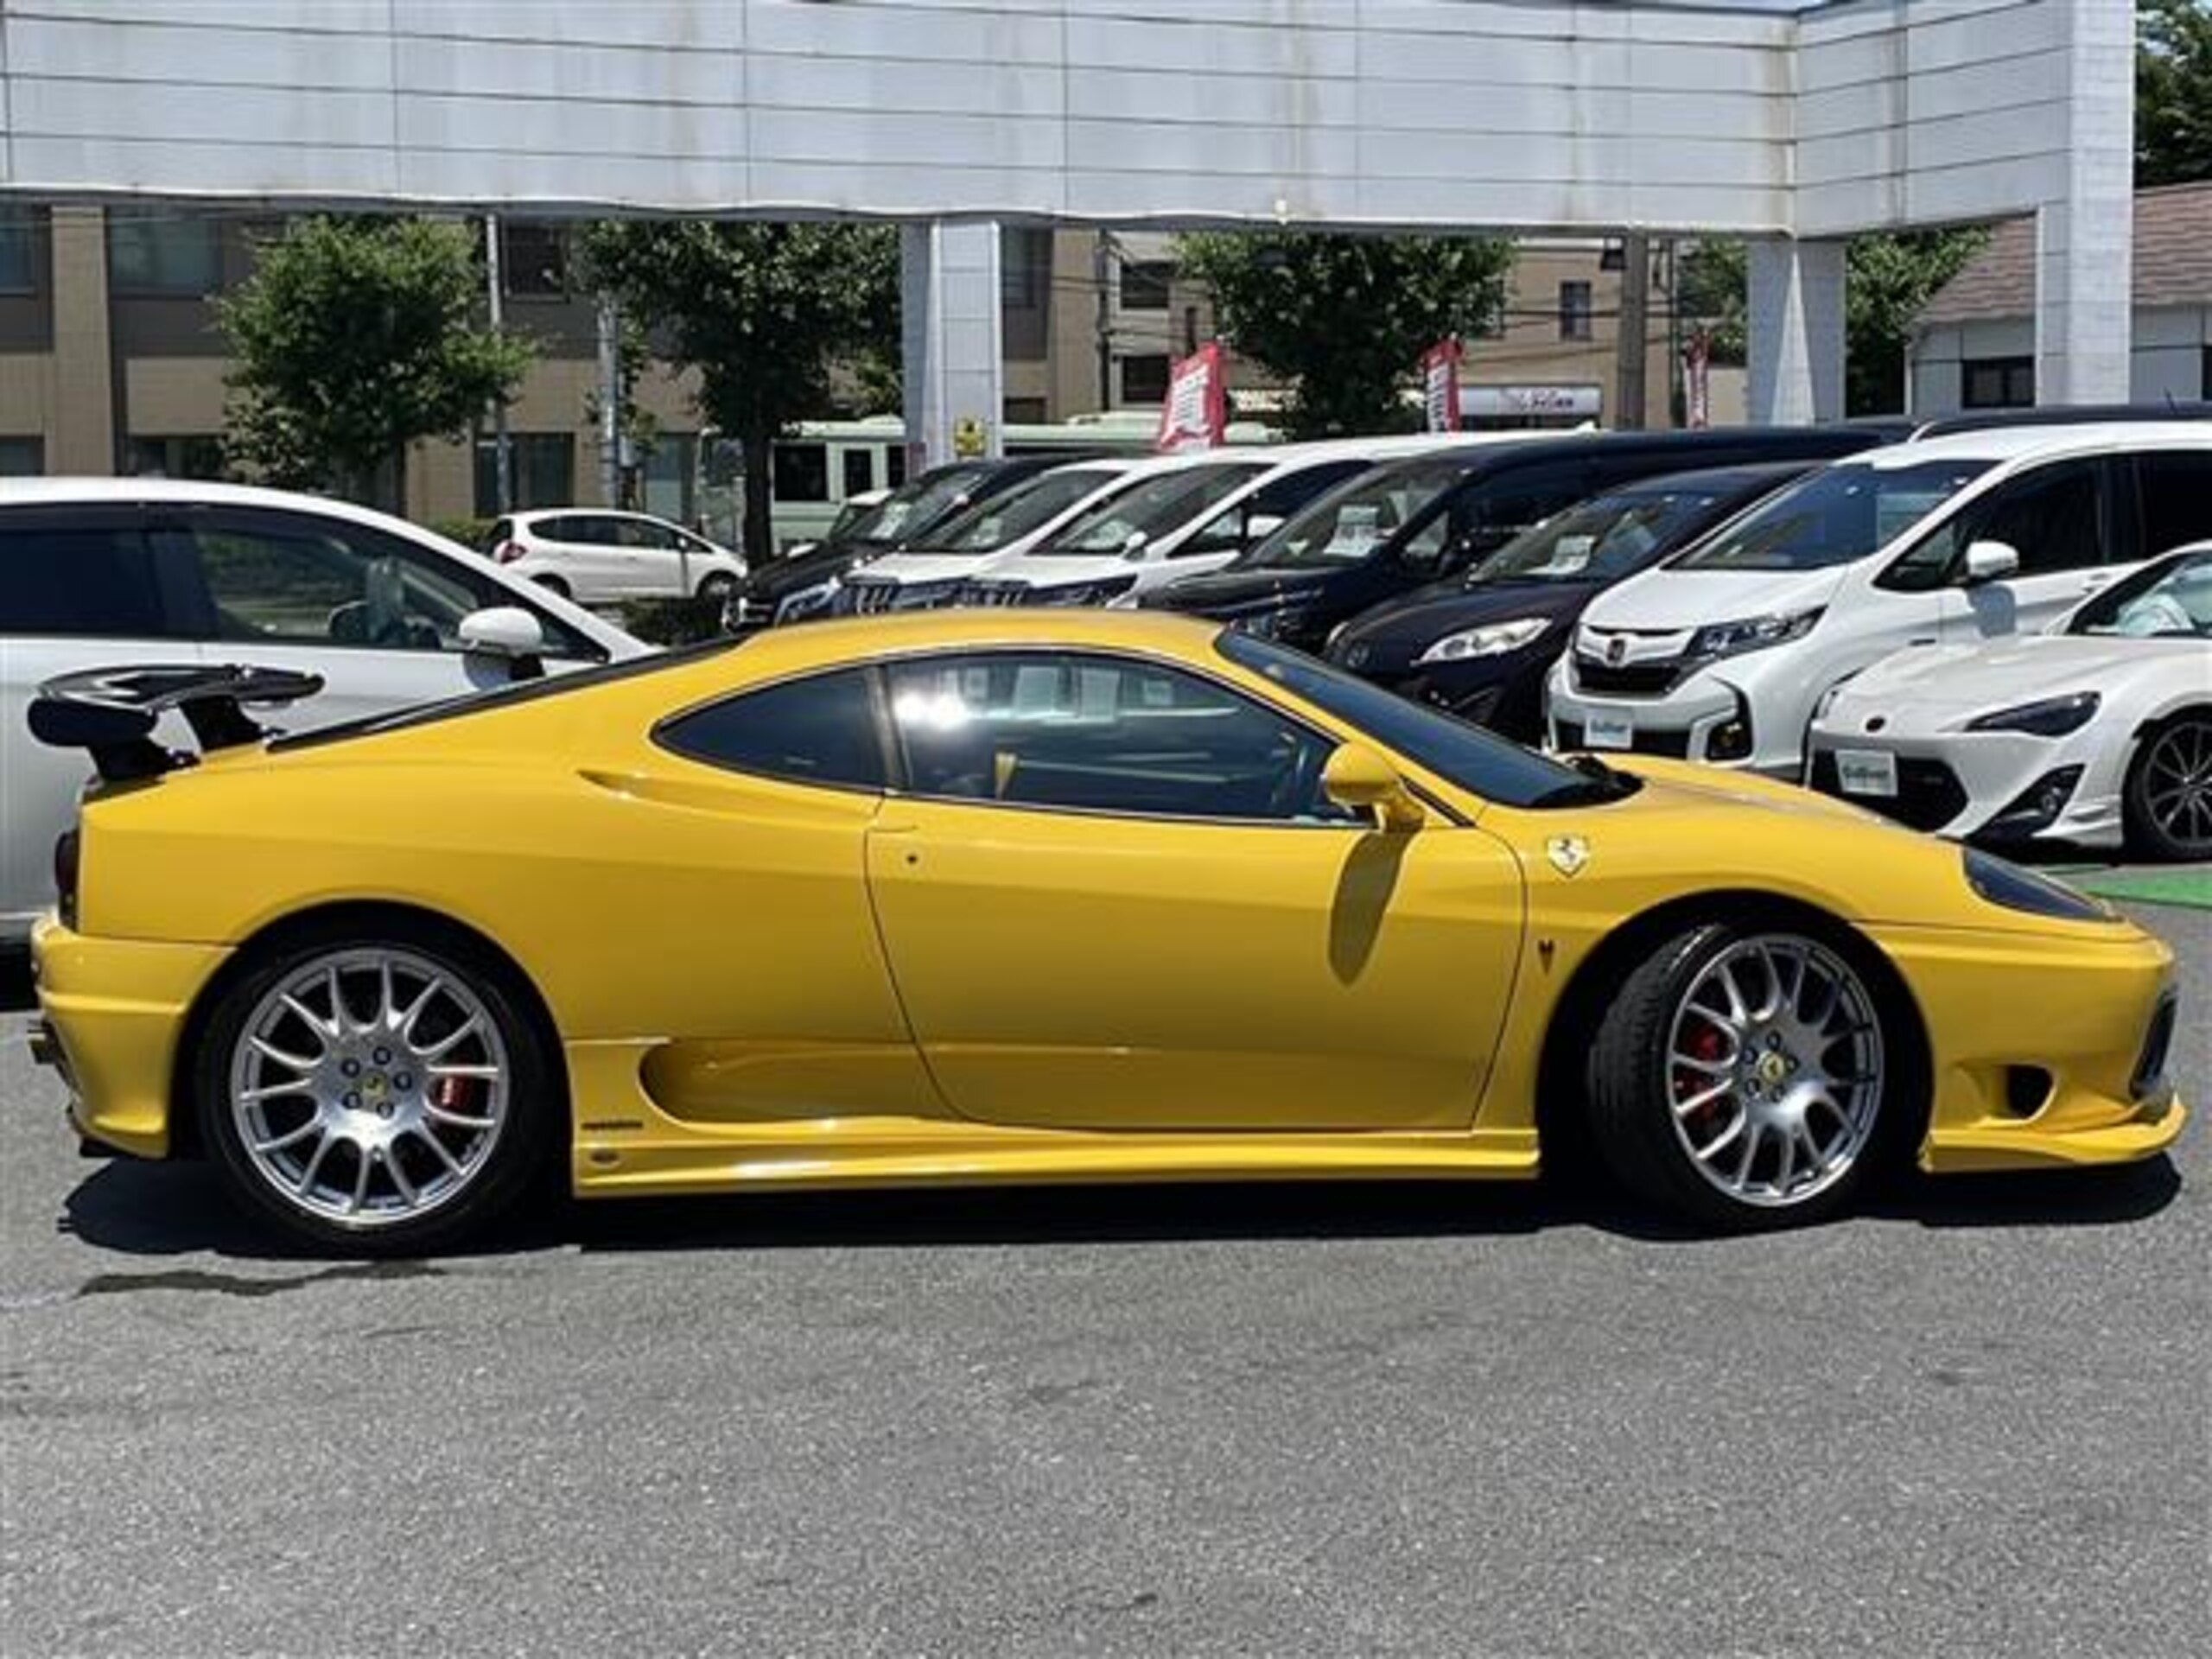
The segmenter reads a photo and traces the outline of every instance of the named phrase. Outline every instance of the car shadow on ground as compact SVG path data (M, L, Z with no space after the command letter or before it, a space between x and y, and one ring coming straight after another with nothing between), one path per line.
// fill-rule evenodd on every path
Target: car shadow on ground
M1580 1227L1661 1245L1715 1236L1644 1209L1586 1177L1554 1177L1534 1184L1335 1181L791 1192L588 1204L556 1202L462 1255L491 1256L567 1248L603 1253L879 1248L1053 1246L1180 1242L1510 1236ZM157 1165L117 1158L99 1164L68 1195L56 1228L103 1250L149 1258L197 1255L258 1260L343 1259L291 1246L232 1208L206 1165ZM1864 1217L1937 1229L2088 1226L2145 1220L2171 1205L2183 1183L2169 1159L2117 1169L1992 1176L1897 1178L1861 1205Z

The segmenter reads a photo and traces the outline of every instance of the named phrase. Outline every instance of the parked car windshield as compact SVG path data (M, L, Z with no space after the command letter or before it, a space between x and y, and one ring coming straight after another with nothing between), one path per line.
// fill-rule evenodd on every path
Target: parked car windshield
M981 466L934 471L908 481L832 537L841 541L894 542L923 531L962 504L966 494L986 474Z
M1391 536L1420 516L1467 472L1468 463L1460 458L1378 469L1325 495L1271 533L1236 563L1238 567L1294 568L1354 563L1368 557Z
M2155 638L2212 638L2212 550L2155 564L2105 592L2077 611L2066 629L2073 634Z
M1636 786L1620 774L1580 771L1421 703L1415 702L1281 645L1230 628L1219 635L1216 648L1227 658L1258 673L1481 799L1519 808L1564 806L1618 798Z
M1154 539L1178 530L1267 469L1264 463L1237 463L1193 467L1149 477L1083 512L1030 551L1036 556L1114 556L1131 550L1135 538Z
M1670 563L1669 569L1755 571L1810 570L1847 564L1875 553L1990 468L1988 461L1956 460L1893 467L1847 461L1822 468L1776 493Z
M1054 470L967 510L932 533L920 550L933 553L977 556L998 550L1037 531L1113 480L1116 474L1092 467Z
M1616 578L1633 571L1725 498L1722 490L1682 490L1662 493L1624 493L1599 497L1559 513L1531 528L1472 569L1465 579L1467 586L1499 582L1559 582Z

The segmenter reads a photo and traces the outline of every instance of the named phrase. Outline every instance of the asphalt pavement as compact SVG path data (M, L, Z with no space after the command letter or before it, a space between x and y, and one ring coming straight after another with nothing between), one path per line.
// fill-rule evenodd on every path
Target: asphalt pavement
M798 1197L579 1209L496 1254L385 1267L288 1259L230 1214L205 1171L79 1159L53 1080L28 1065L15 1015L0 1041L0 1654L66 1653L1401 1653L1427 1655L2179 1655L2212 1651L2209 1133L2196 1123L2171 1161L2085 1176L1904 1182L1852 1221L1757 1239L1688 1238L1586 1192L1501 1187L1333 1185ZM2178 1077L2197 1102L2212 1096L2212 912L2140 908L2185 963Z

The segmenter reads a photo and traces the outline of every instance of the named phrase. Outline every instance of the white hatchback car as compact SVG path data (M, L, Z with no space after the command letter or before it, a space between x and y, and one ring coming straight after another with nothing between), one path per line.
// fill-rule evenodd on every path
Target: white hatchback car
M1928 831L1999 842L2049 842L2133 850L2163 859L2212 859L2212 541L2165 554L2094 597L2046 631L1971 645L1923 647L1885 658L1833 692L1813 722L1808 783Z
M1878 448L1832 464L1777 492L1677 556L1600 594L1546 683L1547 741L1556 749L1626 749L1744 766L1793 780L1802 774L1806 736L1816 707L1835 685L1906 645L1971 643L2043 626L2154 554L2212 535L2212 423L2151 423L1995 429Z
M570 508L512 512L496 520L481 545L492 558L518 575L585 605L630 599L679 597L725 598L747 570L740 556L664 519L641 513L594 508Z
M286 710L280 723L300 730L508 683L525 658L555 670L645 654L648 648L625 632L466 549L383 513L320 498L218 484L139 478L0 480L0 944L20 941L52 897L51 848L68 823L86 770L82 754L36 743L26 726L26 707L43 680L98 667L238 663L315 672L326 680L323 692ZM437 801L363 801L363 813L437 811ZM156 736L188 747L183 724L173 715Z

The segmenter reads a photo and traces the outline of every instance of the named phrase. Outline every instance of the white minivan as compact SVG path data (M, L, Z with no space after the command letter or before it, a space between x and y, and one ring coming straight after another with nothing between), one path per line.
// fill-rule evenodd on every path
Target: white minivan
M51 855L88 772L82 753L43 747L29 734L25 711L41 683L64 673L99 667L238 663L316 673L326 690L276 716L286 728L304 729L508 683L525 658L555 670L642 655L648 648L623 632L469 550L396 518L347 504L286 493L183 480L0 479L0 947L19 942L52 898ZM437 800L364 800L362 814L437 812ZM181 719L168 715L158 738L189 747Z
M1669 562L1608 590L1592 603L1546 684L1547 741L1554 749L1631 750L1736 766L1793 779L1802 773L1806 732L1828 690L1889 652L1914 645L1971 642L2040 626L2155 553L2212 535L2212 423L2148 423L1999 428L1879 448L1830 464L1774 494Z

